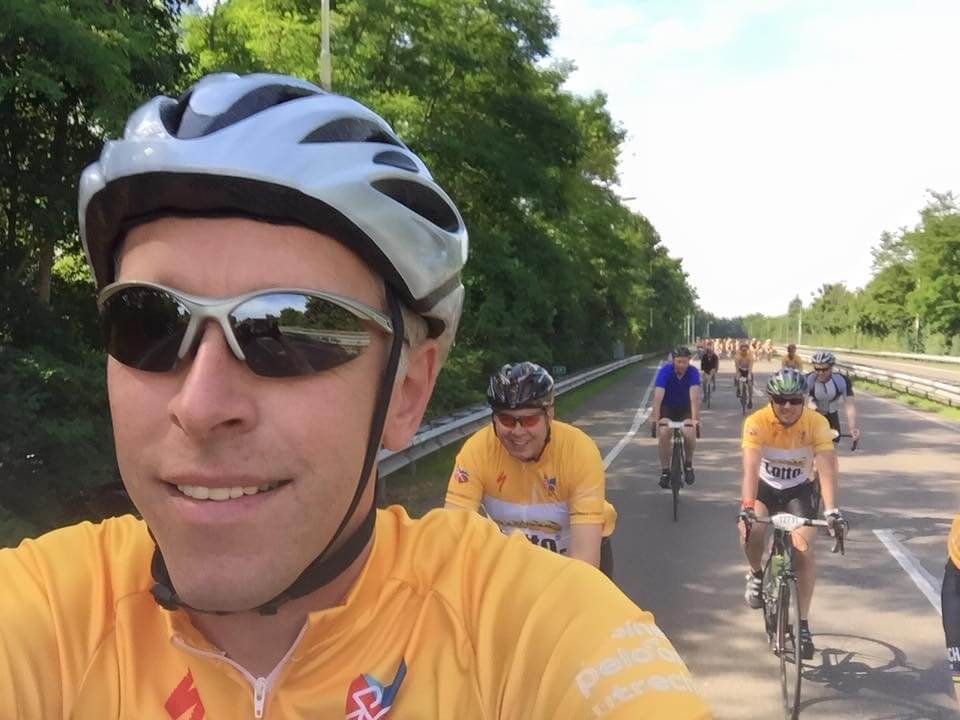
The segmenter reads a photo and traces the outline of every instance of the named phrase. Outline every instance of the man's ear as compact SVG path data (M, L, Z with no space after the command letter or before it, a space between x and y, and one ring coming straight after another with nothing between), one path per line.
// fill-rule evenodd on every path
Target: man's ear
M395 384L384 429L383 446L390 450L397 451L407 446L419 427L424 413L431 396L439 370L439 348L435 340L427 339L414 348L406 348L405 371Z

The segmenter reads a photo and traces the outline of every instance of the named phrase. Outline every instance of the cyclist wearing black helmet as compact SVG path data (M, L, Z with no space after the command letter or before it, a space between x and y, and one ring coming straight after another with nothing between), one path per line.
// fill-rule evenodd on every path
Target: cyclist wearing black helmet
M206 76L178 98L156 97L137 110L80 181L80 234L92 269L106 338L107 387L120 475L139 513L63 528L0 552L0 706L3 717L34 720L61 718L377 718L573 720L590 716L603 703L607 720L709 717L681 661L651 618L590 568L535 549L521 538L508 538L476 515L438 511L414 521L399 507L376 510L377 451L406 447L418 427L460 318L468 237L458 209L386 121L361 104L290 76L220 74ZM632 657L638 635L657 662L634 662L611 674L608 658Z
M749 533L754 519L785 511L809 519L816 519L816 507L812 468L815 459L819 468L825 510L824 515L832 534L846 531L846 523L837 505L831 428L823 417L805 406L806 384L803 375L794 369L782 369L771 377L766 389L771 403L746 418L742 432L743 470L741 493L742 508L739 517L740 531L750 569L747 573L745 599L750 608L762 608L762 557L764 549L764 532ZM816 575L813 547L816 531L812 526L794 531L795 558L799 589L802 655L806 659L813 658L814 644L807 620L812 599Z
M682 431L685 439L686 461L684 472L687 484L692 484L696 481L692 462L696 444L696 426L700 420L700 374L696 367L691 366L691 353L688 347L680 346L672 351L672 362L662 366L656 375L654 396L652 402L651 423L656 428L662 419L685 422L687 426ZM668 488L670 480L670 429L660 425L658 443L661 472L659 482L660 488Z
M489 380L487 399L493 411L491 424L474 434L464 445L457 457L446 495L446 507L476 511L481 508L506 533L520 531L533 543L552 551L588 562L612 578L613 558L610 538L615 526L616 514L612 505L605 500L605 471L599 451L591 438L578 428L554 419L554 380L545 369L531 361L506 365Z

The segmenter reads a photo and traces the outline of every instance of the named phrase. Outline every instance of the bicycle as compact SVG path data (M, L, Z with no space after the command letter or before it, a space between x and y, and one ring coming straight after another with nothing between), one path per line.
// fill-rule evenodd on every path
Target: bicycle
M752 405L752 383L748 376L742 375L738 367L735 379L736 385L736 392L737 396L740 401L743 416L747 415L748 405Z
M765 564L762 583L763 615L768 642L780 661L781 688L785 718L789 720L798 720L799 714L802 674L802 661L800 647L800 617L798 581L793 569L793 544L790 538L792 532L804 526L828 527L828 523L823 520L812 520L787 513L779 513L768 518L757 518L755 522L772 525L775 530ZM844 554L844 535L838 531L831 552Z
M686 452L682 429L688 426L685 421L673 421L661 419L658 424L651 429L651 435L656 439L658 427L666 427L672 430L671 445L670 483L673 500L673 520L678 522L678 513L680 489L685 481ZM700 438L700 426L696 423L696 436Z
M709 409L711 405L711 397L712 393L711 384L712 386L710 375L708 373L701 382L702 389L705 409Z

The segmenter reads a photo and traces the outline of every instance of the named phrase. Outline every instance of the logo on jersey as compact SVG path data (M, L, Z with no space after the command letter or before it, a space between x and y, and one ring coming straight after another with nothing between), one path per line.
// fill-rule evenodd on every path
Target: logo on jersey
M547 492L552 494L556 492L557 483L557 479L554 477L547 477L543 479L544 486Z
M503 486L507 479L505 472L501 472L498 476L496 481L498 489L498 493L502 494Z
M400 686L406 674L406 667L405 660L401 659L395 678L389 686L385 687L370 675L364 674L357 677L350 685L347 694L345 716L346 720L379 720L387 715L391 709Z
M455 466L454 476L458 483L465 483L469 481L469 475L468 471L463 468L459 466Z
M184 720L203 720L205 711L198 692L193 683L192 674L189 670L165 702L164 707L172 720L179 720L184 716ZM192 709L189 717L184 715Z

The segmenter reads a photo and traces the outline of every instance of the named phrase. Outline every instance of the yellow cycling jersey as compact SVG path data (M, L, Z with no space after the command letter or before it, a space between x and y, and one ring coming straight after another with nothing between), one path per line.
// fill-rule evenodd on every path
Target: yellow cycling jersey
M612 505L605 501L605 471L597 446L588 435L574 426L553 420L550 429L550 438L538 461L523 462L511 456L501 444L491 424L471 436L459 452L448 486L446 502L475 512L482 506L486 514L506 533L521 531L532 542L553 551L566 555L569 551L571 525L603 523L603 536L609 536L615 529L616 513Z
M784 426L775 415L770 404L752 414L745 420L742 435L742 447L757 449L761 451L760 479L776 489L788 489L812 480L812 466L815 453L823 451L833 451L833 433L826 418L815 411L805 408L797 421L789 426Z
M956 568L960 568L960 514L958 514L953 521L948 539L948 551L950 559Z
M798 356L791 358L786 355L782 358L781 366L783 369L792 368L797 370L803 373L803 364L802 359Z
M488 520L466 512L439 510L412 521L400 507L378 512L372 551L361 574L340 606L310 613L292 648L268 678L255 678L203 637L184 610L163 611L150 595L153 545L144 522L128 516L63 528L0 553L0 716L28 720L132 718L139 720L300 720L420 718L434 720L580 720L584 718L682 720L704 720L711 717L683 663L649 613L639 609L597 570L535 549L521 537L504 537Z

